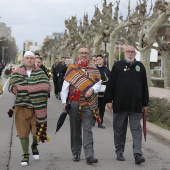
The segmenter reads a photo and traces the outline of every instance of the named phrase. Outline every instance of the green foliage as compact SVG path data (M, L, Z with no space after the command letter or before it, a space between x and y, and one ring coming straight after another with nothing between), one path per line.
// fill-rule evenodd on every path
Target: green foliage
M18 64L18 58L16 56L14 63L15 64L19 65Z
M159 98L151 97L149 103L148 111L147 116L147 121L151 122L160 126L162 126L162 127L170 130L170 103L167 99L163 98Z

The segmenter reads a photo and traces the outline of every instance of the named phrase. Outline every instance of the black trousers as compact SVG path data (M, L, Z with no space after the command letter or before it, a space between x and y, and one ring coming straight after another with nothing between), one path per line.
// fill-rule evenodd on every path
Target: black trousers
M101 121L101 125L103 123L103 119L105 111L106 101L105 103L105 98L103 97L98 97L98 104L99 110L99 114Z
M63 83L63 80L62 82L58 82L58 92L61 92Z
M58 88L58 78L54 78L56 79L53 79L54 87L54 94L56 94L57 95L59 91Z

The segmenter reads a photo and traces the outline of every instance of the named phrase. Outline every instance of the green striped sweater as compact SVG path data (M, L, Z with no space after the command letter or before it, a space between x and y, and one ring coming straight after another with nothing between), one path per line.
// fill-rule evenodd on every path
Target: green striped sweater
M37 117L37 121L40 122L45 122L47 118L47 106L48 94L50 91L50 84L48 79L46 75L43 70L38 67L34 67L34 68L31 73L30 77L28 77L25 66L21 66L16 70L14 71L10 79L8 90L14 94L15 96L16 94L15 104L13 105L18 106L20 106L33 107L35 111Z

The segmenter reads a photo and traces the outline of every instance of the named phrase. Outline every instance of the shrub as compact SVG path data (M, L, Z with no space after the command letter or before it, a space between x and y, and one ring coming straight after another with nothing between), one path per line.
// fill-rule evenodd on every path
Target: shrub
M147 116L147 121L163 126L170 130L170 103L167 99L163 98L159 98L151 97L149 103L148 111Z

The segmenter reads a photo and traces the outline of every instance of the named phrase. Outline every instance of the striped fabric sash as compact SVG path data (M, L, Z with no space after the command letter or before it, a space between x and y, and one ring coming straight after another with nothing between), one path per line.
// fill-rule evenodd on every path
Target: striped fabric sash
M93 93L90 97L86 98L85 99L85 94L88 90L90 88L97 82L100 80L100 74L98 70L95 66L94 64L89 63L86 68L84 73L81 68L78 64L74 64L69 66L65 75L64 79L81 92L80 99L80 106L84 106L84 105L88 104L92 111L98 107L98 95Z

